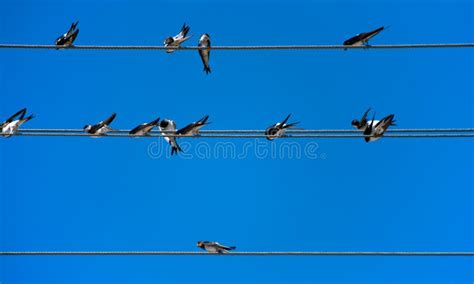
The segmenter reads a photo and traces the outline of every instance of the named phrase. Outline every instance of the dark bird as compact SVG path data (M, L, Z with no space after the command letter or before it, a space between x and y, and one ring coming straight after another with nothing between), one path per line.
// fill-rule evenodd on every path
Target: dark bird
M275 139L284 135L287 129L292 127L299 123L300 122L296 122L289 124L287 124L288 119L290 118L291 114L290 114L281 122L279 122L267 128L265 131L266 139L271 140Z
M67 33L64 34L57 38L55 42L55 45L61 47L69 47L73 46L73 43L77 37L78 33L79 33L79 29L77 29L78 21L74 23L73 22Z
M202 60L204 66L204 70L208 75L211 71L209 64L210 56L210 51L211 43L209 34L206 33L201 36L198 46L200 48L199 50L199 54Z
M90 124L84 126L84 128L83 128L85 132L94 135L104 135L108 132L112 130L109 126L115 118L117 113L113 113L111 116L104 120L94 125L90 125Z
M209 115L205 115L204 117L197 121L189 124L186 126L180 129L176 132L179 135L199 135L199 132L202 127L208 124L207 121L209 117Z
M149 135L149 133L154 127L158 126L158 124L160 119L158 116L158 118L148 123L144 123L139 125L132 129L129 133L131 135L138 136L142 136Z
M356 119L352 120L352 126L359 130L363 131L366 129L367 123L367 116L371 109L370 107L363 115L360 121Z
M172 149L171 154L172 155L176 154L182 150L176 140L176 137L172 136L167 136L171 134L171 135L176 134L176 125L175 121L169 119L165 119L160 122L159 129L164 137L164 138L170 145ZM165 133L162 132L167 132Z
M164 40L164 47L180 47L180 46L184 41L188 40L191 36L187 37L187 35L190 29L191 28L184 23L179 34L173 37L169 37ZM175 50L173 49L167 49L167 53L171 53Z
M24 108L19 111L0 124L1 130L1 134L6 137L10 137L14 135L22 124L34 118L34 115L29 115L29 116L25 118L25 115L27 110L28 109Z
M217 242L202 241L198 241L196 246L204 250L205 250L210 253L229 253L230 250L234 250L237 248L234 246L226 246L222 245Z
M384 30L384 27L381 27L369 32L367 32L361 33L345 41L344 41L343 45L350 46L361 46L363 45L368 46L368 42L371 38L375 36L383 30Z
M366 142L372 142L380 139L388 128L392 125L395 125L394 114L391 114L385 117L379 121L375 120L375 113L374 116L371 122L367 126L363 133L365 137L364 138Z

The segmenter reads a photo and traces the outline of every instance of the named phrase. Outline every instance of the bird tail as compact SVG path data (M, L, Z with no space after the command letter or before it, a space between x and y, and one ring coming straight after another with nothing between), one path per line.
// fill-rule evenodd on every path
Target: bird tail
M203 69L206 73L207 74L211 73L211 70L209 66L204 66L204 69Z
M204 123L202 124L206 124L209 117L209 115L205 115L204 117L199 120L199 122Z
M382 120L390 122L389 123L389 125L397 125L393 123L397 121L395 120L394 119L394 114L391 114L387 116Z
M180 152L182 152L182 150L178 143L176 141L176 144L175 142L173 146L172 144L172 150L171 155L178 154Z
M190 29L190 27L184 23L182 27L181 32L183 36L184 39L188 33Z
M380 32L386 28L387 27L382 26L373 31L373 33L377 33Z
M232 246L228 247L228 250L235 250L236 248L236 246Z
M291 128L296 125L300 123L298 122L293 122L295 123L287 124L286 124L284 128Z
M281 122L281 125L287 124L286 123L289 119L291 115L291 114L292 113L288 114L286 118Z
M158 118L154 120L149 123L150 124L155 126L158 125L160 118L159 116Z
M30 120L35 117L33 114L23 119L23 122L26 122Z
M77 37L79 32L79 28L78 30L77 28L73 34L74 41Z

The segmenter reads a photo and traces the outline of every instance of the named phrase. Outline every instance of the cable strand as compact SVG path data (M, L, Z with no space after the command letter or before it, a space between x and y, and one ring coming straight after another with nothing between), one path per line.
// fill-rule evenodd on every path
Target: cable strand
M470 48L474 47L474 43L436 43L434 44L395 44L379 45L357 46L331 45L275 45L263 46L259 45L251 46L213 46L209 48L212 50L323 50L366 49L408 49L431 48ZM0 49L60 49L83 50L166 50L170 49L182 51L195 51L204 48L195 46L177 47L151 46L134 46L92 45L79 45L68 47L64 47L52 45L24 44L0 44Z
M389 252L385 251L381 252L364 252L348 251L342 252L314 251L291 251L269 252L231 252L224 254L209 253L205 252L183 251L5 251L0 252L0 256L438 256L436 257L445 256L455 256L472 257L474 256L474 252L413 252L403 251Z

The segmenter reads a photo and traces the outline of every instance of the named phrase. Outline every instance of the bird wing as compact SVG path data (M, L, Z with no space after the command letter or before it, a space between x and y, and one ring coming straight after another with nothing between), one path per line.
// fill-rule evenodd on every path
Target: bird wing
M115 119L116 115L116 113L113 113L112 115L99 123L99 124L103 125L102 126L111 124L114 119Z
M147 124L145 123L143 124L141 124L132 129L129 133L130 134L135 134L144 128Z
M26 108L23 108L7 119L4 123L9 123L13 121L17 116L21 115L21 118L19 119L23 118L26 112Z
M361 126L365 126L367 123L368 122L367 119L368 114L371 109L370 107L363 115L361 119L360 124Z
M379 33L385 28L383 27L381 27L374 30L368 32L362 33L359 36L360 39L366 41L375 36Z
M370 125L367 125L367 126L364 131L363 135L366 136L368 136L372 134L372 130L375 122L375 112L371 121ZM367 142L367 139L366 140Z
M76 22L71 24L71 26L66 35L66 36L70 36L74 33L78 23L78 21Z
M374 130L374 135L382 135L388 128L391 124L395 115L391 114L382 119L375 125Z
M189 124L186 126L180 129L175 133L181 135L185 135L187 134L193 130L193 128L197 126L197 122L192 122L194 123Z
M205 115L204 117L197 121L200 123L205 124L206 124L209 117L209 115Z

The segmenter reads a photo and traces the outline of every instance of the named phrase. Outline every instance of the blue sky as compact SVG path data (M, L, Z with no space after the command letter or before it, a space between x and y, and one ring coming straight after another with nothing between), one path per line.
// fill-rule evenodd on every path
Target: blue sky
M232 159L216 152L222 140L183 140L187 154L176 157L150 156L149 147L163 147L161 139L112 139L15 137L0 140L0 249L9 251L38 250L196 250L196 240L209 239L236 246L243 251L473 251L473 139L384 139L367 145L363 140L286 140L268 141L232 140L230 145L240 154L246 146L250 150L244 157ZM37 116L24 128L79 128L118 112L112 127L126 129L158 117L175 119L180 127L209 113L212 123L207 129L261 129L290 114L306 129L350 128L350 121L371 106L380 116L395 113L399 128L473 127L474 55L472 49L427 49L419 50L279 51L212 51L210 76L205 75L197 52L124 51L48 50L0 50L0 117L7 117L24 106ZM210 33L212 45L338 44L354 34L384 25L391 27L372 40L371 44L474 42L474 1L242 1L0 1L0 38L2 43L50 44L76 20L80 20L77 45L160 45L166 36L174 35L185 21L191 26L189 45L196 45L201 33ZM161 257L0 257L0 283L447 283L473 283L473 258L391 258L343 257L339 258ZM279 150L293 142L316 149L312 156L256 156L255 142ZM208 149L212 155L204 159L197 154L197 149Z

